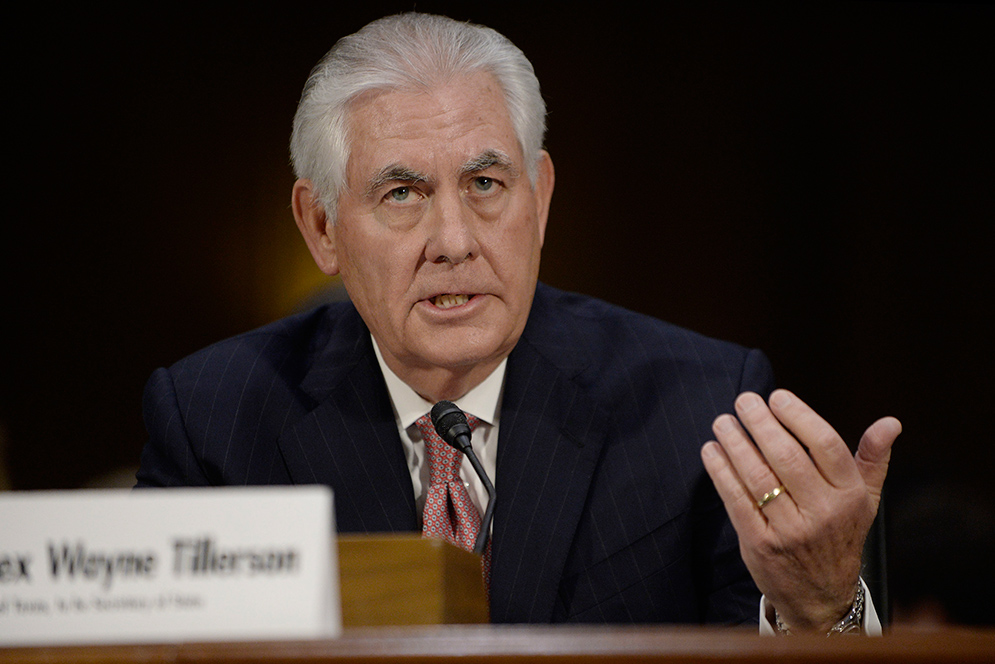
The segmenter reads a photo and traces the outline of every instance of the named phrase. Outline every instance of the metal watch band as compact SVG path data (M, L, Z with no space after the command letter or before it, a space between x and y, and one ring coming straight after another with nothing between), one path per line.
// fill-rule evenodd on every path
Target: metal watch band
M854 600L848 613L840 620L827 632L827 636L832 636L836 634L860 634L862 628L864 608L865 593L863 584L858 581L855 594ZM775 609L775 622L778 632L784 635L791 635L789 628L782 621L779 615Z

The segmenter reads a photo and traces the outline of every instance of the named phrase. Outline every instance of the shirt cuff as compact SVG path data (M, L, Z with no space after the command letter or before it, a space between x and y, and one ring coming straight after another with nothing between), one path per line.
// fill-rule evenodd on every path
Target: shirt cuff
M866 636L880 636L882 633L882 627L870 592L862 577L860 580L865 592L863 621L862 622L862 634ZM778 633L775 627L767 618L767 608L766 599L763 595L760 600L759 627L761 636L776 636Z

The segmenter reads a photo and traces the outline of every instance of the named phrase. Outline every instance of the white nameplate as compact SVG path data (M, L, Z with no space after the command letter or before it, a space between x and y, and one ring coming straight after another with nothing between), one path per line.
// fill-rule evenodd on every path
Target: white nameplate
M331 491L326 487L280 487L143 490L133 491L99 490L0 494L0 645L18 645L298 639L335 637L342 631Z

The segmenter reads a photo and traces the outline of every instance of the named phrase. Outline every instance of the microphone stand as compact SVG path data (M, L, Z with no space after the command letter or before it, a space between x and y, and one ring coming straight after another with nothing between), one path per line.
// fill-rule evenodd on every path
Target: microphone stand
M482 465L472 448L468 439L465 450L463 450L465 455L469 460L476 473L483 483L488 495L488 502L481 523L481 527L476 540L473 552L482 555L486 546L490 531L490 525L492 521L495 502L495 490Z

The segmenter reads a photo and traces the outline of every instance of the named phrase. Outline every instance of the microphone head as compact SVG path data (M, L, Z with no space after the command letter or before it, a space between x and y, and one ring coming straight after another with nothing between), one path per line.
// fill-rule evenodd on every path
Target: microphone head
M449 401L444 400L435 404L431 411L431 418L436 431L445 442L456 449L461 451L470 444L471 431L464 413L457 405ZM465 437L465 445L461 444L458 438Z

